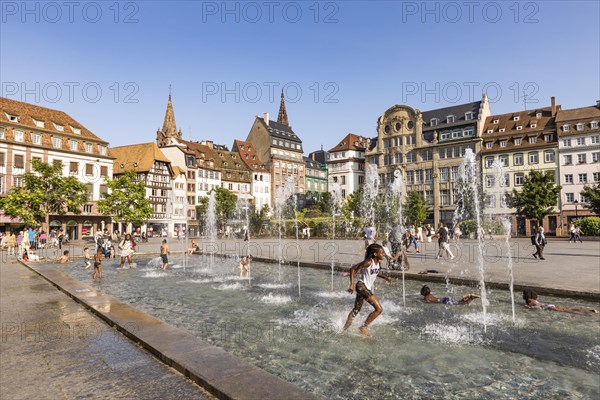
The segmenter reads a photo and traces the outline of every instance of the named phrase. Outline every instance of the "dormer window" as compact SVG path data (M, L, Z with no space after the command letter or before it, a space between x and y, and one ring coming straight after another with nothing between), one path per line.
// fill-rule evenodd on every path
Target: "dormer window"
M74 134L81 134L81 129L79 128L71 127L72 130Z
M64 127L65 126L54 123L54 126L56 130L60 132L64 132Z
M535 144L537 142L537 138L534 136L528 138L530 144Z
M499 131L501 133L505 132L505 128L500 128Z
M576 126L577 131L582 131L584 128L584 124L582 123L577 123Z
M487 132L488 134L492 134L494 132L493 129L488 129Z
M498 119L494 119L493 122L493 124L499 124L499 120Z
M542 117L542 113L541 111L537 111L536 114L536 118L539 119Z
M486 142L486 148L488 149L492 149L493 143L494 142Z
M598 121L591 121L590 126L593 129L597 129L598 127Z
M437 118L432 118L430 121L430 125L433 126L437 126L439 121Z
M450 115L448 116L447 117L447 121L448 125L450 123L454 123L455 121L455 117L454 115Z
M500 147L507 147L507 140L503 140L501 141L500 142Z
M570 130L570 126L566 124L562 126L563 131L565 132L569 132Z
M516 128L516 130L522 130L523 126L521 125L517 125Z
M520 117L521 116L515 115L517 116L513 116L513 121L519 121Z
M465 114L465 120L472 120L474 117L474 113L472 112L468 112L466 113Z
M544 138L545 142L551 142L552 140L552 135L551 135L547 134L549 135L544 135Z
M36 127L40 128L44 128L45 126L44 121L37 120L33 118L32 119Z
M530 126L532 128L536 128L537 124L533 123L531 123Z
M18 116L6 113L5 114L7 118L10 122L19 122L19 118Z
M516 145L520 145L521 143L521 138L515 138L514 140L514 144Z

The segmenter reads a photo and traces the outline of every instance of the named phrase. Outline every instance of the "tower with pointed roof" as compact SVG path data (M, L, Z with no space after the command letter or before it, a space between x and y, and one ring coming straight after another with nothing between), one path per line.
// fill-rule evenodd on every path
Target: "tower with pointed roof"
M281 94L281 99L279 112L277 122L281 124L289 126L288 118L285 106L284 95L283 88Z
M157 137L156 142L159 147L165 146L171 144L179 139L182 139L182 134L181 130L177 131L172 102L171 93L169 92L168 102L164 120L162 130L157 130Z

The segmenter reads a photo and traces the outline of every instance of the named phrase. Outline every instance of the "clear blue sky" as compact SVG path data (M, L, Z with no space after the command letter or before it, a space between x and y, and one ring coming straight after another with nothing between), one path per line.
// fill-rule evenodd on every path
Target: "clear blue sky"
M286 103L290 124L303 141L305 152L332 147L349 132L374 137L377 118L393 104L407 104L422 111L478 100L485 86L492 102L492 113L503 113L523 109L523 90L529 99L528 108L549 105L551 95L566 109L594 104L600 97L600 10L598 1L481 2L307 1L207 2L183 1L79 2L70 7L62 2L1 2L0 65L2 96L63 110L114 146L153 141L158 127L162 126L170 84L178 127L192 140L210 139L231 146L234 139L245 139L256 116L268 112L276 120L281 89L285 85L289 99Z

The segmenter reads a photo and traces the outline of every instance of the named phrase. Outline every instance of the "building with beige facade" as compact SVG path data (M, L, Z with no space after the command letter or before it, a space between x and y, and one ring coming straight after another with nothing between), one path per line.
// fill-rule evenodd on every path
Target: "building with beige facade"
M459 167L463 162L465 153L468 148L478 155L481 144L481 134L486 117L491 113L487 96L483 95L482 100L470 103L423 112L406 105L395 105L384 112L377 122L377 136L365 152L367 166L375 163L379 175L380 189L393 181L395 171L399 171L403 184L403 194L417 190L426 201L431 212L429 221L435 224L441 222L451 225L458 198L457 188Z
M110 218L99 213L97 209L97 201L106 190L105 178L113 176L113 159L108 152L108 142L101 139L65 112L0 97L0 197L10 191L13 186L22 186L25 173L31 172L31 162L35 159L61 166L64 176L75 176L87 186L89 200L84 206L80 215L69 214L63 215L50 215L50 227L56 229L62 228L72 239L80 239L85 236L92 236L110 226ZM20 222L3 215L0 210L0 231L23 226ZM44 227L47 233L50 228Z
M271 208L271 177L268 169L258 156L254 148L250 142L239 140L235 140L232 149L233 152L237 152L239 154L240 158L249 170L252 178L251 189L251 194L253 198L253 202L257 210L261 209L265 206Z
M339 183L342 197L344 198L356 191L365 183L365 153L370 140L365 137L351 133L349 133L334 147L326 153L328 172L330 181Z

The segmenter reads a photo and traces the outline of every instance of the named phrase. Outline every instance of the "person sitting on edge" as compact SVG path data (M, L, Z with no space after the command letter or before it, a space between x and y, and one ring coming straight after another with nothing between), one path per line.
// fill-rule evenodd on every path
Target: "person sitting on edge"
M464 295L461 299L457 301L449 297L445 297L441 299L437 298L432 294L430 289L427 285L423 285L421 289L421 294L424 298L424 301L428 303L433 303L451 305L467 305L471 303L471 302L476 299L481 297L475 294L468 294Z
M385 258L385 254L381 245L374 243L367 247L364 260L354 265L350 272L350 285L347 291L352 294L356 288L356 296L354 306L347 318L343 331L348 329L366 301L375 308L368 316L364 323L359 329L360 334L365 337L369 337L368 326L384 311L373 291L374 289L374 283L377 277L384 279L388 282L391 282L391 278L387 276L380 274L381 266L381 261ZM358 273L360 274L354 287L354 277Z
M69 252L70 251L66 250L62 253L64 254L60 257L58 261L62 264L68 263L69 261Z
M188 255L192 255L195 252L200 250L198 244L195 240L192 240L190 247L188 249Z
M595 309L583 308L570 308L558 306L551 304L546 304L542 303L537 300L537 294L535 290L531 288L526 288L523 292L523 298L526 302L525 307L528 308L534 308L538 309L554 311L570 313L584 315L590 315L599 312Z

